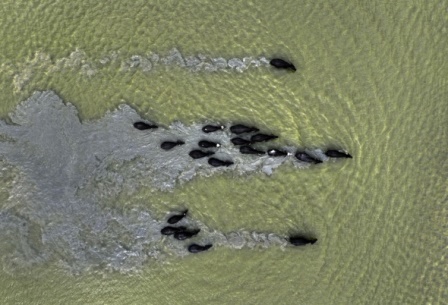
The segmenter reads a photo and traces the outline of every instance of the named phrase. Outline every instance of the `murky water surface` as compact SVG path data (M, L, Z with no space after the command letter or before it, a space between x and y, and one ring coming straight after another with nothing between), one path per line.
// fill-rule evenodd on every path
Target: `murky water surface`
M0 219L1 297L4 303L93 304L446 304L448 216L446 180L448 70L445 58L448 8L443 1L369 4L283 1L282 5L267 1L210 4L206 1L120 4L83 2L65 3L18 1L1 4L0 77ZM240 123L256 126L264 133L279 135L278 139L254 146L262 150L277 148L291 153L285 157L242 155L231 142L230 125ZM196 237L181 241L160 233L170 215L187 207L190 213L178 224L202 230ZM200 140L217 141L222 147L210 149L216 158L233 161L233 166L214 168L205 159L193 160L188 154ZM287 243L287 236L298 233L319 239L315 244L296 248ZM298 69L295 73L277 70L268 65L272 56L291 60ZM330 159L323 154L328 147L348 151L354 159ZM313 165L298 161L292 154L301 149L324 163ZM214 245L207 253L191 254L186 248L192 243ZM226 125L225 130L205 135L200 128L207 123ZM132 127L137 120L159 125L157 129L142 131ZM186 143L166 152L159 145L169 140L181 140Z

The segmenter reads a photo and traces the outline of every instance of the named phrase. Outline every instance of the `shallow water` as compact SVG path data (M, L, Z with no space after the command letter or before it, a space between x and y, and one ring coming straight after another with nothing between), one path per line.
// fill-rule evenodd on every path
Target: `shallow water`
M282 6L268 2L210 5L207 1L121 4L82 2L70 3L16 1L0 5L3 34L0 41L1 155L0 251L3 271L0 290L4 303L88 304L230 304L444 304L447 299L447 169L447 65L444 59L447 8L443 1L364 4L284 1ZM143 152L154 151L161 138L169 134L196 141L200 124L207 122L243 122L280 136L275 145L293 150L298 147L316 151L331 146L347 150L355 158L304 167L291 158L268 174L249 157L239 160L236 169L215 172L170 152L169 159ZM186 255L185 244L161 237L158 232L169 212L188 207L191 213L185 222L203 229L197 241L214 241L218 246L201 255ZM298 232L318 237L318 243L302 248L286 246L282 237ZM295 73L273 70L264 60L275 55L290 59L299 70ZM139 134L131 125L136 117L162 125L155 137ZM237 250L235 237L238 233L248 246ZM228 145L226 153L234 159L237 155ZM225 133L218 140L229 141Z
M21 264L28 266L56 260L74 274L93 269L101 272L103 268L121 272L137 270L151 259L165 260L168 255L186 256L186 244L161 236L160 231L167 224L165 219L155 219L149 206L144 209L134 208L126 212L108 207L121 194L129 196L141 189L148 188L163 191L171 191L194 178L204 179L223 172L233 171L239 176L259 172L272 175L274 170L283 164L302 170L312 166L293 157L295 149L288 147L277 147L285 151L291 151L291 156L279 157L244 155L229 141L233 136L229 129L230 122L224 130L210 134L203 133L201 124L186 126L178 122L166 128L143 130L135 129L132 123L144 120L132 109L123 104L100 120L80 122L75 106L64 103L53 91L37 92L17 107L16 111L9 116L11 123L1 122L0 132L4 138L0 148L5 173L13 171L13 187L9 190L9 198L3 204L4 209L1 214L1 231L6 231L5 242L15 241L18 245L9 259L3 260L6 265L10 264L12 274ZM286 247L288 237L281 237L272 233L262 234L255 232L239 231L226 234L209 229L203 224L185 218L180 224L201 229L200 239L194 239L201 244L211 243L216 247L225 246L237 249L276 246ZM205 139L219 143L221 147L207 149L219 160L232 160L232 166L213 167L207 163L208 158L194 159L189 156L190 151L198 148L198 142ZM182 140L184 144L168 150L162 150L161 142ZM329 158L320 150L308 151L328 164ZM268 144L256 143L259 149Z

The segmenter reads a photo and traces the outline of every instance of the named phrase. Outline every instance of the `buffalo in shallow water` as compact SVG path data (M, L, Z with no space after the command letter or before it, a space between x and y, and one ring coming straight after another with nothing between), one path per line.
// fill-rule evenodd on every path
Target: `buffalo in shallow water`
M289 237L289 241L292 245L297 246L303 246L309 244L313 244L318 240L314 238L309 238L299 235L297 236L293 236Z
M161 230L161 234L164 235L172 235L178 232L187 230L187 228L183 226L175 227L170 226L166 226Z
M159 127L157 125L149 124L148 124L144 122L138 121L140 122L136 122L132 125L137 129L140 130L155 129Z
M236 146L243 145L249 145L252 143L248 140L246 140L239 137L236 137L231 139L232 144Z
M215 158L209 158L208 162L211 166L216 167L221 167L225 166L227 167L234 164L232 161L225 161Z
M290 70L295 72L296 70L295 66L293 64L282 59L275 58L270 61L270 65L278 69L283 69Z
M222 125L216 126L218 125L207 125L202 128L202 130L203 132L208 133L214 132L220 130L222 130L226 127Z
M249 127L241 124L237 124L230 127L230 131L235 134L239 134L253 132L257 132L260 130L257 128L253 127Z
M241 146L240 149L240 153L243 154L248 154L263 155L266 153L263 151L258 150L253 148L249 146Z
M288 152L276 149L269 149L267 152L269 156L276 157L280 157L289 155L288 154Z
M180 145L184 145L186 143L184 142L179 140L174 142L172 141L166 141L162 143L160 147L164 150L170 150L175 147Z
M212 244L208 244L203 246L196 244L192 244L188 247L188 251L191 253L197 253L201 252L206 251L212 247Z
M174 233L174 238L178 240L184 240L192 237L196 235L200 232L200 229L195 229L197 230L182 230Z
M220 147L221 145L220 143L214 142L203 140L198 142L198 145L203 148L209 148Z
M174 224L178 222L186 216L188 212L188 209L185 210L179 214L174 215L168 218L167 222L170 224Z
M295 157L300 161L307 163L315 164L322 163L322 161L311 156L305 152L303 151L298 151L297 153L296 151Z
M252 143L259 142L263 142L272 140L277 138L279 137L274 135L260 134L254 134L250 139L250 140Z
M338 150L327 150L325 153L326 156L333 158L351 158L353 157L349 154Z
M214 154L214 152L209 151L205 152L200 150L192 150L191 152L190 150L189 156L193 158L194 159L198 159L209 156Z

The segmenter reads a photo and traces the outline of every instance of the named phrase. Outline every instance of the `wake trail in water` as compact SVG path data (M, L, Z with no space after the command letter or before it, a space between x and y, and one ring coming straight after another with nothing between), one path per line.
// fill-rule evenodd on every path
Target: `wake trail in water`
M285 162L298 168L307 166L292 161L290 157L273 158L268 156L241 155L237 147L232 145L230 131L224 131L206 135L202 132L200 124L189 126L174 122L170 127L142 131L133 127L134 122L144 120L129 106L123 104L97 121L80 122L75 106L64 102L52 91L35 93L10 114L11 124L0 120L0 173L8 182L9 197L0 206L0 244L6 245L9 253L2 256L4 268L11 272L18 268L51 261L56 261L72 273L78 273L88 270L112 270L122 272L138 270L150 260L162 261L171 256L184 256L189 254L186 247L191 241L179 241L161 235L160 231L166 224L165 219L155 219L149 210L134 209L125 212L102 205L120 194L131 194L145 186L167 191L198 176L206 176L225 171L234 171L237 175L262 171L268 174ZM186 218L179 224L202 229L199 235L191 240L201 244L211 243L216 247L244 248L286 246L286 239L275 234L240 231L228 233L219 232L194 219ZM214 156L224 159L232 159L234 166L226 168L213 168L207 162L207 158L194 160L188 154L203 139L213 140L222 144ZM166 140L182 140L186 144L167 151L160 149L160 143ZM327 160L320 150L309 152L322 159ZM284 150L293 151L293 147L283 147Z
M173 48L165 54L149 52L127 56L118 51L111 51L99 58L93 58L87 55L83 50L79 49L74 50L66 57L54 57L47 53L40 50L35 52L33 57L19 63L4 63L0 65L0 69L3 73L12 74L14 91L18 92L22 90L31 83L35 75L39 74L50 74L71 71L79 73L80 75L89 79L101 74L102 70L112 66L122 73L133 73L140 71L145 75L149 75L156 70L164 68L168 69L175 67L197 73L234 72L241 73L253 69L269 66L269 59L263 56L255 57L256 56L235 57L231 58L217 57L201 54L182 54L177 48Z

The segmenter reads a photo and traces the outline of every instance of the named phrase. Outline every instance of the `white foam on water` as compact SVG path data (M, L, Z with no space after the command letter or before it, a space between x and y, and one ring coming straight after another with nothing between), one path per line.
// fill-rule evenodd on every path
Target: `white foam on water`
M74 71L85 77L90 78L94 77L103 69L111 65L116 65L119 70L124 73L132 73L138 71L148 74L162 65L167 69L171 67L179 67L196 73L201 72L211 73L214 72L230 72L235 71L241 73L249 69L264 67L269 66L269 60L263 56L259 57L248 56L241 58L229 58L217 57L201 54L182 54L177 48L173 48L165 54L157 54L150 51L143 54L136 54L129 56L125 56L119 51L111 51L99 58L92 58L84 51L80 49L74 49L67 57L54 58L43 51L36 51L33 57L21 63L16 63L10 66L15 67L13 73L13 83L15 91L20 91L24 89L32 79L36 72L45 74L68 71Z
M35 92L28 100L20 104L10 116L11 124L0 120L0 176L8 175L8 199L0 205L0 245L9 252L2 257L4 268L9 272L32 265L55 261L73 274L89 270L126 272L140 270L142 266L152 260L163 261L169 257L190 255L187 250L188 243L195 242L199 244L212 243L214 248L229 247L234 249L277 246L284 247L287 243L283 237L274 234L242 231L227 233L219 232L191 218L183 219L181 224L201 229L200 234L192 240L180 241L161 235L160 231L166 224L165 219L156 219L150 211L135 208L125 211L103 204L112 200L119 194L129 195L141 188L148 187L167 191L198 176L208 176L226 171L242 174L260 172L270 174L281 164L293 164L298 168L306 166L293 160L293 156L278 158L263 156L242 155L230 141L232 136L228 130L207 134L203 133L201 124L189 126L176 122L168 127L142 131L132 127L135 121L154 123L143 119L128 105L122 105L99 120L80 122L76 108L72 104L63 102L53 91ZM188 154L203 139L220 142L222 146L216 150L215 158L233 160L234 166L213 169L207 162L207 158L194 160ZM160 147L160 143L166 140L182 140L186 144L165 152ZM293 152L294 147L285 147L287 151ZM321 156L322 152L316 149L315 154Z

